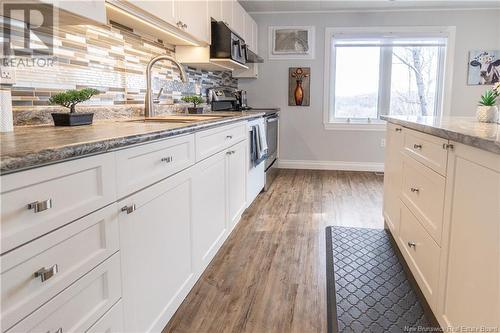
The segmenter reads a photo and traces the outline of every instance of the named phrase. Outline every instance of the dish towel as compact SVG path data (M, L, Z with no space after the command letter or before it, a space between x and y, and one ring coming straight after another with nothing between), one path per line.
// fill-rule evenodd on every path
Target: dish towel
M251 129L251 145L250 149L251 155L251 159L254 166L258 165L267 158L267 143L265 137L265 132L261 131L262 126L254 125Z

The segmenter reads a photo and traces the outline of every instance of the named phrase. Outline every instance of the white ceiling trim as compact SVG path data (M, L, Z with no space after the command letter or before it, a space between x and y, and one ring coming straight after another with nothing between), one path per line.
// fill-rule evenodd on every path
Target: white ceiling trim
M367 13L374 12L372 13L389 12L424 12L447 11L482 11L491 10L500 11L500 7L481 7L477 8L465 7L460 7L458 8L402 8L380 9L358 9L318 10L314 10L306 11L308 10L286 11L249 11L248 13L251 15L255 15L262 14L266 15L273 14L317 14L340 13Z

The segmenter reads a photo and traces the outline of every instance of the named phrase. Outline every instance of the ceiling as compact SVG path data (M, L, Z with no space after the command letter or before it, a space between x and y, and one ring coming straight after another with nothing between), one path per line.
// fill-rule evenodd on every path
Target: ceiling
M458 0L441 1L425 0L383 0L346 0L297 0L293 1L285 0L238 0L247 11L252 13L263 12L303 12L326 11L337 11L390 10L415 9L465 9L488 8L495 8L500 9L500 0L478 0L474 1Z

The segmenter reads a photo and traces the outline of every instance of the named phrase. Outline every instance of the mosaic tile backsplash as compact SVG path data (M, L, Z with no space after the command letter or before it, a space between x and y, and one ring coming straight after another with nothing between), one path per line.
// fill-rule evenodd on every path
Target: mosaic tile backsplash
M46 110L50 96L60 91L90 87L98 89L101 93L81 105L106 106L108 110L117 110L120 105L128 109L143 106L146 87L145 72L146 65L151 58L160 54L175 55L174 47L147 36L142 36L118 26L73 25L59 27L55 33L54 41L55 45L54 54L56 60L53 67L22 67L16 69L16 83L12 88L12 98L15 111L28 110ZM183 95L198 94L206 95L206 89L215 86L223 85L237 87L237 79L232 78L231 72L212 72L186 67L189 83L181 83L178 71L172 64L166 61L156 65L153 70L153 93L155 97L163 87L159 102L164 105L171 105L177 103Z

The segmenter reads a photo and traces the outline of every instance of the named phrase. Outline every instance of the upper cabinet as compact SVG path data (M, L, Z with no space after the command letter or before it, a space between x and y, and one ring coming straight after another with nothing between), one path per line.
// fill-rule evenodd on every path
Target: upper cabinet
M221 5L221 20L227 25L232 28L233 28L233 7L236 3L236 0L222 0L220 1Z
M247 15L248 15L244 9L238 2L234 1L234 2L232 6L232 16L233 20L231 27L233 31L234 31L244 39L245 39L245 19Z
M208 12L208 0L202 0L196 1L188 0L176 0L174 3L174 12L176 20L176 26L185 31L197 39L210 44L210 32Z
M174 7L174 1L128 1L135 6L145 11L154 15L164 21L171 24L175 25L176 21L175 22Z
M257 53L257 39L258 29L257 24L253 18L247 13L245 11L244 16L245 20L245 25L244 34L243 36L248 47L249 48L256 53Z
M52 0L42 0L42 2L52 4L58 8L85 18L90 19L97 22L102 24L106 24L106 17L105 0L98 0L76 1Z

